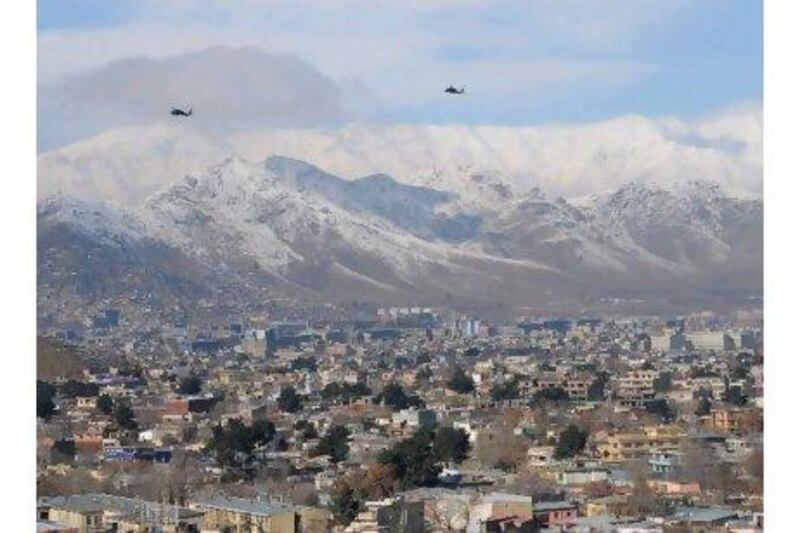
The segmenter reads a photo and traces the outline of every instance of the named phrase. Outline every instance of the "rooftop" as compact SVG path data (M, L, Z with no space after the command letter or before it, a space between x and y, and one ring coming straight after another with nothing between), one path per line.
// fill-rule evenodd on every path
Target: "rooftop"
M294 507L290 505L264 498L247 499L243 498L230 497L222 495L217 495L212 497L195 502L195 506L228 510L237 512L263 516L267 516L294 511Z

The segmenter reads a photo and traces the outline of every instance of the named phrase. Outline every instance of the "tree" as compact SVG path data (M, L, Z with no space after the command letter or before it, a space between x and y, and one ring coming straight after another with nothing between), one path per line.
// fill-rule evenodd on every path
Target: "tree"
M417 372L415 376L415 383L418 387L423 386L429 384L430 379L433 375L433 372L426 366L422 366Z
M475 388L474 382L471 377L467 375L461 367L457 367L447 383L447 388L460 394L467 394L473 392Z
M224 426L218 424L212 428L212 437L204 448L208 452L213 453L218 463L223 466L229 466L242 465L251 459L255 448L266 444L273 440L276 433L274 424L266 420L255 421L252 426L248 426L240 419L232 419Z
M649 400L645 405L647 412L659 416L662 422L667 423L674 419L675 414L665 399Z
M385 386L380 394L375 397L376 401L381 402L390 407L392 410L397 411L411 407L421 407L425 405L419 397L406 394L402 387L396 383L390 383Z
M669 391L672 385L672 380L670 372L662 372L653 380L653 388L655 392L663 393Z
M763 456L763 449L758 448L747 457L743 465L746 472L756 486L756 490L760 492L762 489L764 473Z
M257 420L252 423L251 430L253 443L257 446L261 446L270 442L274 437L276 433L276 428L274 423L268 420Z
M545 388L538 391L535 396L536 399L547 400L555 402L565 401L569 400L569 395L563 388L559 387L552 387L548 388Z
M194 375L183 378L181 381L178 389L178 393L184 395L193 395L198 394L201 392L203 384L201 378L195 375Z
M701 396L698 402L695 412L696 416L705 416L709 415L712 404L711 400L706 396Z
M356 496L354 488L347 482L343 480L335 481L332 487L331 498L331 509L336 523L345 526L351 523L357 515L360 507L360 503Z
M135 419L135 415L130 405L126 402L118 402L114 411L114 417L117 424L120 428L127 430L134 430L139 426Z
M394 469L391 465L378 463L373 463L368 468L365 474L359 478L357 485L357 491L360 498L373 501L383 499L389 497L396 492L398 484Z
M322 400L331 401L338 401L342 394L342 388L340 384L336 382L331 382L326 385L321 392Z
M726 403L736 406L743 406L747 404L748 400L747 396L742 392L741 387L735 386L733 387L728 387L725 391L722 396L722 400Z
M524 462L527 456L528 444L525 439L514 434L513 427L510 423L504 422L501 425L490 427L488 431L482 431L479 435L477 440L475 454L482 465L488 468L498 468L505 471L516 471Z
M281 389L281 391L277 401L278 406L282 411L291 413L296 412L302 409L302 402L300 397L292 386L288 386Z
M51 455L54 463L72 463L76 452L74 439L58 439L53 443Z
M481 352L480 348L476 347L470 347L463 352L463 355L467 357L475 357L480 356Z
M290 366L292 371L308 370L314 373L317 369L317 361L313 356L305 357L299 357L293 360Z
M317 438L318 434L316 429L314 425L307 420L301 418L295 425L295 429L301 433L301 438L306 441Z
M584 449L588 436L588 431L582 430L574 425L570 425L561 433L554 453L555 459L563 459L572 457L579 453Z
M588 399L592 401L602 401L605 397L606 393L605 391L608 380L608 373L604 372L598 373L595 379L590 386L587 392Z
M104 414L109 415L113 413L114 405L113 399L107 394L103 394L98 397L96 405L99 410Z
M462 429L456 429L449 427L441 427L436 432L433 444L433 449L434 453L439 460L449 462L460 463L466 459L470 450L469 438L466 432Z
M321 393L323 400L334 402L347 403L356 398L370 396L373 392L363 383L359 382L354 384L346 383L341 384L333 382L326 385L323 389Z
M49 419L55 411L55 405L53 401L56 391L55 387L48 382L37 380L36 384L37 402L36 412L38 418Z
M326 435L321 438L318 444L311 454L314 456L326 455L330 457L331 462L337 463L346 459L349 454L349 447L348 440L350 433L346 427L339 425L331 427Z
M655 511L657 503L656 497L653 492L648 483L647 474L647 466L640 461L636 461L631 467L632 471L633 487L632 492L628 499L629 511L635 516L641 516L646 515Z
M93 397L99 395L99 386L94 383L89 383L72 379L70 379L61 386L60 389L61 394L69 398L84 397Z
M434 486L437 482L441 468L432 449L432 444L434 437L434 431L427 429L420 429L413 436L398 443L379 454L379 463L392 466L397 475L400 485L403 489L426 486Z
M512 380L507 382L495 384L491 389L490 393L492 400L496 402L507 400L519 399L519 395L518 384L516 380Z

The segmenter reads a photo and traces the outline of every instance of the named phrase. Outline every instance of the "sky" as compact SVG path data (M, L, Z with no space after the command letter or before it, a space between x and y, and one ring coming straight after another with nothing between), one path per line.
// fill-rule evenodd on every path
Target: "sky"
M264 55L242 59L247 68L267 70L283 78L253 75L254 86L279 86L278 93L292 93L314 76L319 82L303 91L304 102L316 102L318 114L309 112L302 103L284 98L284 105L297 108L298 118L265 119L265 125L328 125L354 120L427 124L521 125L599 120L627 114L692 117L762 98L762 5L754 0L540 0L441 0L437 2L373 0L38 0L39 88L51 100L61 98L55 120L79 122L90 102L80 101L86 85L94 86L93 96L104 105L117 97L112 108L119 123L135 122L135 116L155 111L156 103L127 93L102 95L102 90L119 91L120 79L135 74L143 79L161 80L162 86L150 91L189 102L205 84L220 85L219 58L197 59L193 70L181 71L182 57L217 46L228 47L230 55L251 46ZM269 106L254 92L218 88L195 98L222 110L226 96L268 112ZM467 97L449 97L442 92L448 84L467 87ZM80 124L74 135L82 135L108 126L102 119L96 124ZM290 74L268 65L287 57L296 62ZM47 145L59 144L71 135L43 131ZM232 109L230 123L241 122L242 116Z

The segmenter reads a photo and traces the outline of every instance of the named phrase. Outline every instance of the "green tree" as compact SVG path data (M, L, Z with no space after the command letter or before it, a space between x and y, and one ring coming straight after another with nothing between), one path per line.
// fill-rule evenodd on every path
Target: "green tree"
M665 399L659 399L648 401L645 406L648 413L658 415L663 423L668 423L674 419L675 414Z
M203 383L200 377L195 375L191 375L182 379L178 388L178 393L184 395L195 395L201 392Z
M585 447L588 436L588 431L583 430L574 425L570 425L560 434L554 455L555 459L562 459L572 457L581 452Z
M321 438L318 444L312 453L313 456L325 455L329 456L332 462L337 463L346 459L349 454L349 445L348 440L350 433L346 427L339 425L331 427L326 435Z
M342 392L342 387L339 383L335 382L331 382L326 385L321 392L322 400L331 401L337 401L341 398Z
M408 395L398 383L390 383L385 386L380 394L375 398L377 402L381 402L390 407L392 410L397 411L411 407L421 407L425 404L416 396Z
M38 418L49 419L55 411L55 405L53 401L56 391L55 387L48 382L37 380L36 384L37 402L36 412Z
M352 486L344 480L335 481L332 487L331 498L331 509L336 523L345 526L351 523L357 515L360 507L360 503Z
M517 380L511 380L507 382L495 384L491 389L490 393L492 400L496 402L507 400L519 399L519 395L518 384Z
M97 407L103 414L109 415L113 413L114 405L113 399L107 394L103 394L98 397L97 402Z
M276 428L274 423L268 420L257 420L252 423L251 430L252 438L254 445L259 446L269 443L274 437L276 433Z
M427 429L420 429L413 436L398 443L379 454L379 463L392 466L402 489L426 486L434 486L438 481L438 475L441 471L441 467L438 463L437 458L432 449L434 437L434 431Z
M313 356L305 357L299 357L295 359L291 362L290 368L294 371L307 370L314 372L317 370L317 361Z
M224 426L218 424L212 428L212 436L205 448L206 452L213 453L215 458L220 465L229 466L242 465L251 459L253 452L257 446L264 445L272 441L276 433L274 424L270 421L262 420L254 422L252 426L248 426L240 419L232 419Z
M99 386L94 383L89 383L72 379L70 379L61 386L60 389L61 394L69 398L84 397L93 397L99 395Z
M670 372L662 372L653 380L653 388L655 392L663 393L669 391L672 385L672 378Z
M53 461L57 463L72 463L76 452L74 439L59 439L54 442L51 451Z
M546 400L555 402L568 401L569 399L569 394L563 388L559 387L544 388L538 391L534 397L538 400Z
M601 401L605 399L606 393L606 388L608 380L608 373L604 372L598 373L595 379L590 386L587 392L588 399L594 401Z
M735 386L733 387L728 387L725 391L722 396L722 400L726 403L736 406L743 406L747 404L748 400L747 396L743 393L741 387Z
M304 419L300 419L295 425L295 430L299 431L301 435L302 441L307 441L318 437L318 433L315 427L312 423Z
M700 416L705 416L709 415L712 404L711 400L706 396L701 396L699 400L695 411L695 415Z
M130 405L126 402L118 402L114 411L114 417L117 424L120 428L127 430L134 430L139 426L135 419L135 415Z
M302 409L302 401L300 397L292 386L287 386L282 389L278 398L277 401L278 406L282 411L292 413L296 412Z
M472 392L476 389L472 378L466 374L461 367L457 367L450 378L447 383L447 388L460 394L467 394Z
M468 435L463 429L455 429L451 427L442 427L437 430L433 444L433 451L438 460L457 463L460 463L466 459L471 448Z

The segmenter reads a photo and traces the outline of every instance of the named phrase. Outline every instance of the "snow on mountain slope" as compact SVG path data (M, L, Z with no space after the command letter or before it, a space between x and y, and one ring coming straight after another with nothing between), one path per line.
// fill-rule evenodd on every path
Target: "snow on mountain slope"
M346 180L385 173L402 183L460 194L459 210L476 212L499 207L536 186L550 194L568 197L595 194L632 182L656 185L694 180L718 182L727 192L760 194L762 181L762 118L760 109L748 107L693 121L670 118L654 119L637 116L626 116L594 123L531 127L458 126L352 124L338 129L277 129L226 133L202 129L193 122L164 122L151 126L115 130L39 156L39 199L60 191L79 198L133 204L180 180L183 176L235 154L255 162L274 155L309 161Z
M579 202L551 198L538 189L510 194L506 203L476 202L455 192L401 184L385 173L348 181L302 161L277 156L256 164L232 155L220 163L191 173L130 209L102 206L58 196L39 204L41 228L70 227L71 237L54 242L73 242L78 235L89 247L112 248L122 241L124 248L146 250L160 278L175 279L177 263L214 284L247 287L255 282L293 287L326 299L404 300L435 302L452 298L464 302L504 302L522 305L547 295L557 298L623 293L681 294L689 299L720 290L759 291L761 282L762 212L761 200L731 198L717 185L697 181L662 187L630 183L613 192L581 198ZM491 176L477 184L493 184Z
M483 274L485 266L477 269L472 264L505 263L507 267L522 272L549 272L549 268L531 259L523 263L458 249L436 239L427 240L408 231L404 213L384 210L385 205L372 203L373 181L385 186L392 204L401 203L407 196L442 199L448 197L436 191L401 186L386 176L369 178L366 195L363 181L348 182L327 174L303 162L272 158L263 164L251 164L239 158L230 158L222 164L190 176L182 183L149 199L137 212L152 234L205 262L224 266L233 259L250 258L262 269L284 280L321 291L336 289L336 281L343 276L355 284L365 282L372 286L415 292L424 287L441 292L459 276L466 276L465 282Z
M230 141L244 157L255 159L266 157L265 147L273 153L314 162L332 172L349 178L380 172L391 174L404 182L451 191L461 190L469 185L467 178L473 174L495 173L504 176L505 185L514 191L523 191L535 185L554 195L572 196L596 193L617 188L630 181L655 184L698 179L717 182L728 190L760 193L762 180L762 120L760 108L741 108L692 122L675 118L654 119L637 116L626 116L594 123L528 127L385 125L357 123L335 130L273 130L240 133Z
M152 126L112 130L95 137L40 155L38 159L38 198L42 199L60 193L91 201L109 201L122 205L134 204L162 189L192 170L216 163L234 151L224 140L187 125L174 122L166 122Z

